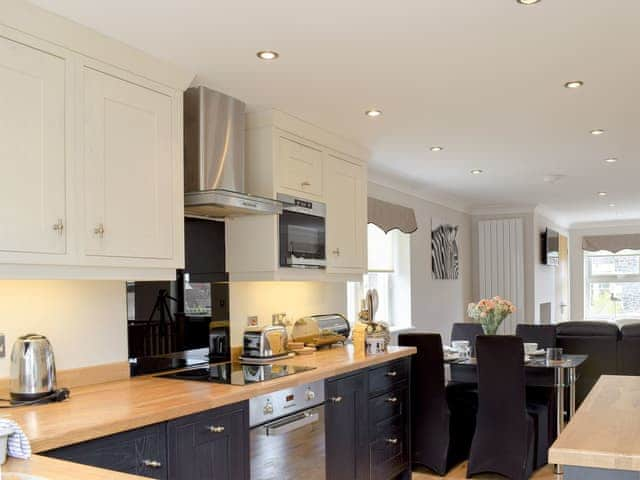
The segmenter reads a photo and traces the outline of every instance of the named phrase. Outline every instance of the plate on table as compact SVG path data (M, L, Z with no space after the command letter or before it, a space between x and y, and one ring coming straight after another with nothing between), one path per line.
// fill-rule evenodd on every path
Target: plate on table
M459 354L455 353L450 353L445 351L444 354L444 361L454 361L459 359L460 358Z

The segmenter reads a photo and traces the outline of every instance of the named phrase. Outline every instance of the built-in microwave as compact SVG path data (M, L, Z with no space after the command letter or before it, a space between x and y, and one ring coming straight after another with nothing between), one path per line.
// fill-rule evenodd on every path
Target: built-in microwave
M312 201L278 193L277 199L284 204L283 211L279 218L280 267L315 268L322 269L326 268L326 206L323 202Z

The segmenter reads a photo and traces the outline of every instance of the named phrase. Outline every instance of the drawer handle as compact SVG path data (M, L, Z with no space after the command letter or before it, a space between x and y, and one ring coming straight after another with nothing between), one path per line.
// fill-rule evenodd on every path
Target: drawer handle
M330 400L333 403L341 403L343 399L341 396L337 396L335 397L331 397Z
M393 370L395 371L390 371L386 373L386 376L389 377L396 377L397 375L397 371Z
M398 402L398 398L396 397L390 397L386 399L386 402L394 404Z
M145 466L151 468L160 468L162 467L162 463L156 460L152 460L147 459L143 460L144 467Z
M208 426L207 429L212 433L221 433L225 431L225 427L223 426Z
M301 186L303 187L307 187L311 186L311 183L307 181L303 181L302 183L301 181Z
M396 445L398 443L398 439L396 438L388 438L384 440L389 444L394 445Z

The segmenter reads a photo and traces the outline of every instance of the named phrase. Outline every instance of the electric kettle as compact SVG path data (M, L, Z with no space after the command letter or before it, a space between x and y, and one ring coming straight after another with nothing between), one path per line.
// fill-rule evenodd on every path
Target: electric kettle
M11 356L10 379L10 393L12 401L33 401L52 395L56 389L56 373L53 350L49 341L45 336L37 334L28 334L18 338L13 345Z

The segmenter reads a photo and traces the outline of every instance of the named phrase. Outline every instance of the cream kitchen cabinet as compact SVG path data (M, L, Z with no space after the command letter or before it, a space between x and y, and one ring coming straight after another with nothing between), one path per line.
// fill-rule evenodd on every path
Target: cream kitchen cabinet
M25 2L11 2L0 18L0 231L0 278L153 279L172 279L184 263L183 226L182 95L193 76L79 25L60 18Z
M326 164L327 189L326 193L327 213L326 229L327 233L327 268L329 273L336 272L350 272L361 274L365 271L366 233L367 216L366 207L366 174L364 166L345 159L328 152Z
M247 120L245 184L249 193L276 199L278 194L286 194L304 200L318 201L326 204L326 269L304 269L281 267L279 256L280 241L278 217L274 215L241 217L227 219L227 266L231 280L265 280L328 281L359 280L365 269L366 236L367 150L350 141L282 112L272 110L247 114Z
M322 150L299 141L292 140L284 136L280 136L278 140L279 153L278 164L281 192L291 191L295 195L303 195L312 198L323 198L323 165L324 155Z
M0 258L8 259L25 255L65 255L67 246L66 167L65 124L67 120L67 105L65 94L68 79L65 59L48 52L31 47L10 39L0 37L0 166Z
M167 94L85 67L83 71L83 153L82 160L84 171L84 237L85 253L90 256L118 257L144 259L171 259L173 255L174 201L172 158L172 98Z

